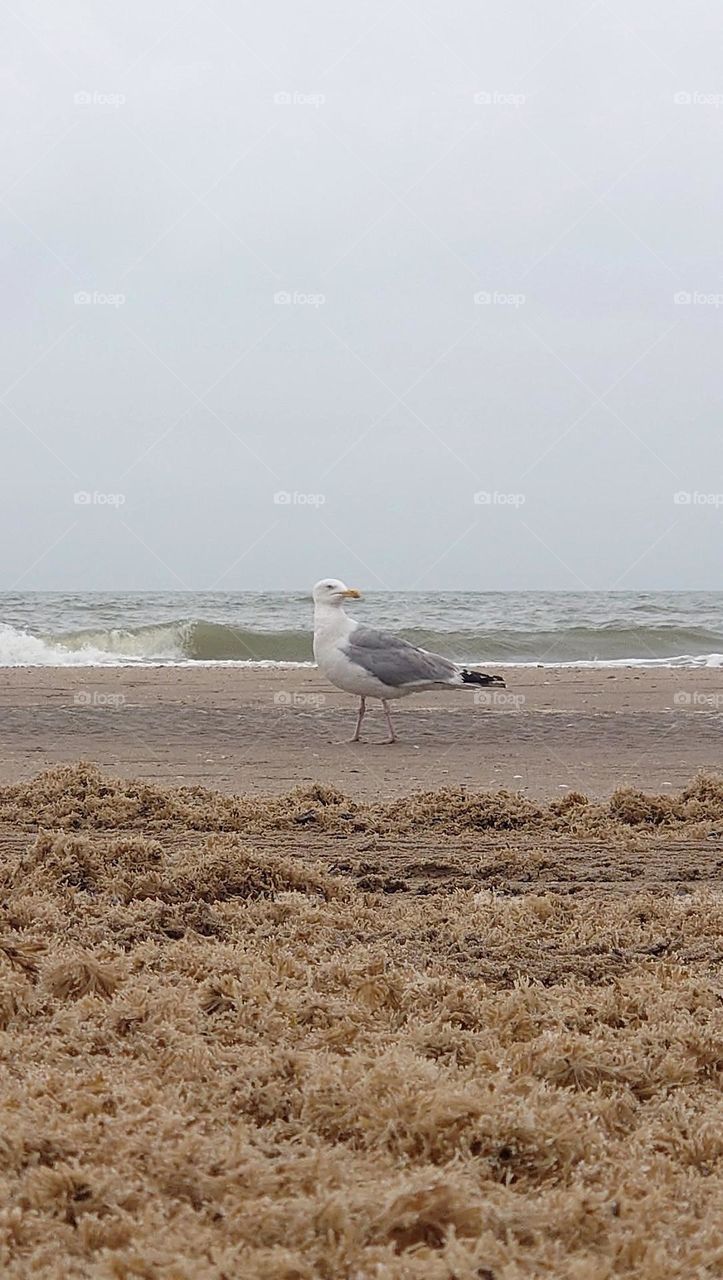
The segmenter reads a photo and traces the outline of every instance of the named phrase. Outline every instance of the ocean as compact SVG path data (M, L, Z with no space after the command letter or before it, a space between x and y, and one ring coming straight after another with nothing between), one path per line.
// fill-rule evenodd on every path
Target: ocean
M677 666L723 666L723 593L713 592L490 592L370 592L349 611L364 621L397 632L410 641L464 663ZM0 666L52 666L233 664L246 665L301 664L312 663L312 606L308 593L143 592L139 593L0 593Z

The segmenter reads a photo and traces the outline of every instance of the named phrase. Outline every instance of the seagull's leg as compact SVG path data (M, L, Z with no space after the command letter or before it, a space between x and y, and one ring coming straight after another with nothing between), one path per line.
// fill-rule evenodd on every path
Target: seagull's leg
M364 697L361 697L355 730L354 734L350 742L356 742L360 741L360 732L362 723L366 709L366 701Z
M389 738L386 740L388 744L396 743L397 739L393 726L390 713L389 706L387 700L382 699L382 704L386 721L389 731Z

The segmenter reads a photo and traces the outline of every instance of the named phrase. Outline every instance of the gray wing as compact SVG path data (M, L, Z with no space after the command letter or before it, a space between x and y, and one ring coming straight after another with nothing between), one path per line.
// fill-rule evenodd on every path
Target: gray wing
M364 626L357 626L350 635L345 651L350 660L391 688L400 688L406 685L422 683L448 683L459 673L455 664L440 656L429 653L414 646L395 635Z

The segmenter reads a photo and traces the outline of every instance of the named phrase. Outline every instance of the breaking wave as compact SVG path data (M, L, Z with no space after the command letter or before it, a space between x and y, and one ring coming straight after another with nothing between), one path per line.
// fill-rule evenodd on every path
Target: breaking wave
M144 664L233 663L252 665L305 664L313 661L310 631L300 630L256 630L203 620L179 620L163 624L38 634L0 622L0 666L84 666ZM563 627L553 630L468 630L456 631L405 629L399 633L412 642L461 662L478 663L608 666L622 665L723 667L723 635L710 630L675 625L650 627L604 625L600 627Z

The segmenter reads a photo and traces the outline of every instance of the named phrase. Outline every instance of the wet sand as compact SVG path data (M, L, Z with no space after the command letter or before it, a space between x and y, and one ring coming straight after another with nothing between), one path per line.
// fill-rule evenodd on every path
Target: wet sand
M697 771L720 772L723 765L723 674L717 670L517 668L504 672L508 687L487 707L465 691L418 695L394 706L399 743L383 746L385 729L379 704L371 704L362 745L348 744L355 718L355 700L330 687L313 669L169 668L18 668L0 671L0 781L19 781L55 764L87 759L123 777L144 777L163 784L200 783L223 791L277 793L314 781L335 785L352 796L372 798L462 783L474 789L505 787L539 798L552 798L570 788L600 798L623 784L657 792L682 787Z

